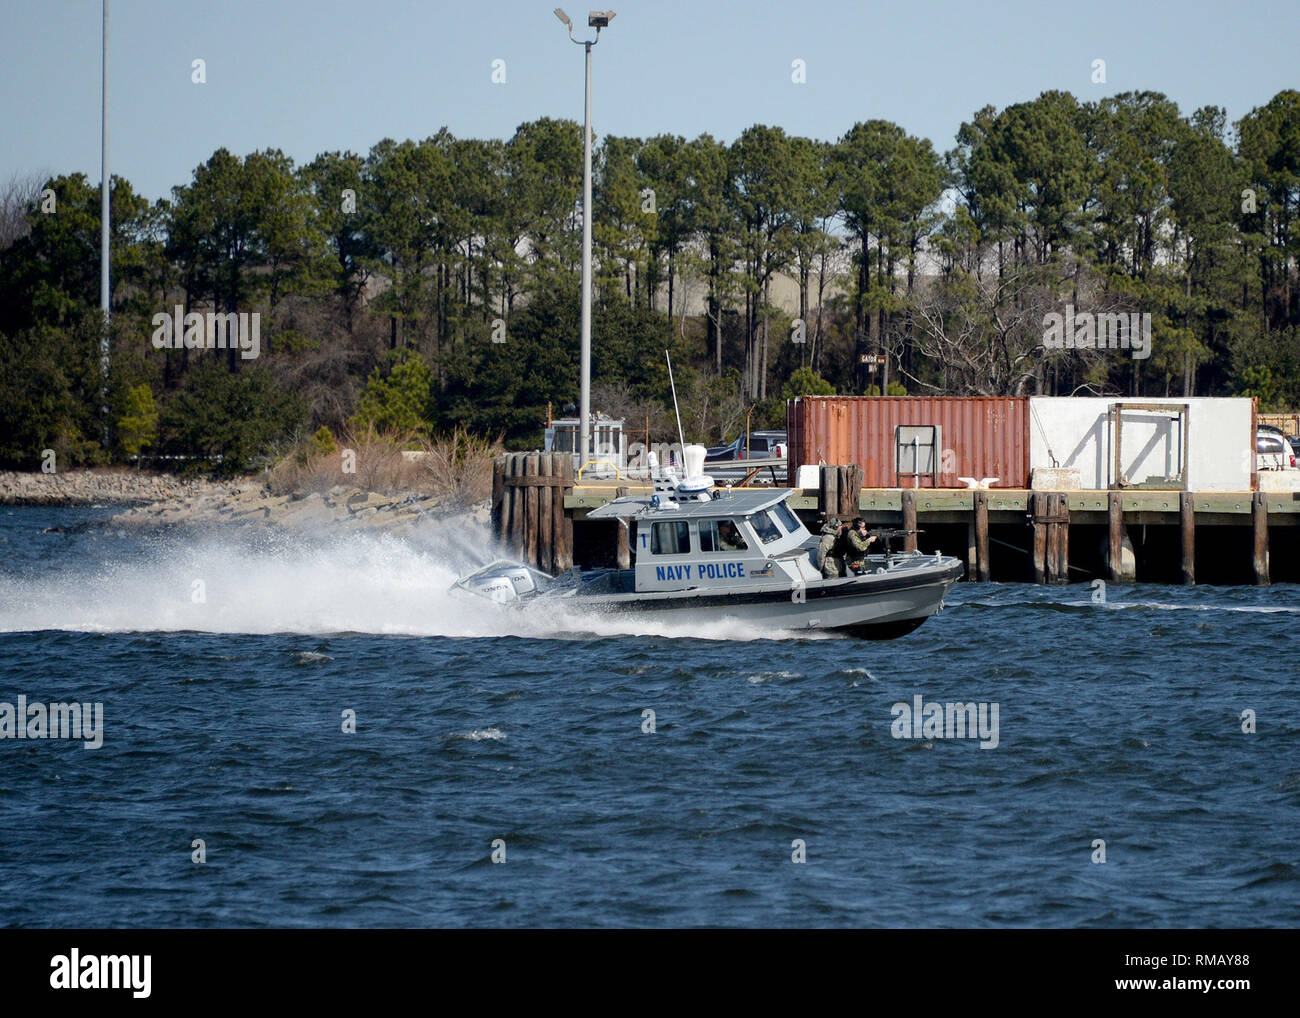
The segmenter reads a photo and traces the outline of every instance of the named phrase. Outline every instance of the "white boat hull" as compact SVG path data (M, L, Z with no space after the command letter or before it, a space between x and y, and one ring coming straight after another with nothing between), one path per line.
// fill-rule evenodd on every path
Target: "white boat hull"
M867 638L890 638L910 632L942 608L945 592L963 573L960 561L944 556L898 555L887 566L883 557L868 560L876 571L855 577L817 580L792 586L788 583L758 583L742 588L703 588L672 591L633 592L617 590L619 574L608 571L584 579L565 575L555 581L515 563L496 563L458 582L457 588L502 602L527 603L540 599L561 598L569 605L594 613L641 614L659 621L733 620L751 627L785 631L830 630ZM523 588L512 597L513 586Z

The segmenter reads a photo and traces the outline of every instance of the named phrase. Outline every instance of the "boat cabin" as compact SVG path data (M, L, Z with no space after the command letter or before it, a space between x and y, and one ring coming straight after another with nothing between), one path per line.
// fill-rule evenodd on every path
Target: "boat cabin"
M680 501L661 496L624 496L590 512L588 519L619 518L629 529L629 547L634 555L635 591L678 591L702 587L742 589L760 584L782 584L821 578L809 555L814 539L786 503L790 490L758 490L717 491L694 499Z

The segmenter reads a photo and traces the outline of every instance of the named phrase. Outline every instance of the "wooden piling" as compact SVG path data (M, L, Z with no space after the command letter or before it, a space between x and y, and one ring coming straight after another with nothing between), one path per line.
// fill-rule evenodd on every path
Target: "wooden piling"
M904 530L915 531L917 526L916 493L915 489L903 489L901 493L902 513L902 526ZM909 533L904 536L904 551L913 552L917 550L917 534Z
M864 473L862 467L855 463L841 467L838 479L839 495L839 512L841 516L856 517L860 512L860 495Z
M1068 497L1063 493L1049 493L1046 502L1047 518L1046 522L1047 536L1046 563L1047 582L1054 584L1068 583Z
M1109 582L1114 583L1121 583L1123 579L1122 554L1124 530L1123 512L1120 492L1110 491L1108 501L1109 539L1107 561Z
M1033 560L1034 582L1040 584L1047 582L1047 566L1048 542L1047 525L1042 519L1050 514L1047 510L1049 496L1042 492L1034 492L1031 496L1031 505L1033 537Z
M553 510L553 498L549 487L537 488L537 523L536 527L537 557L537 568L547 572L554 572L551 514ZM555 453L542 452L539 459L539 474L542 479L548 480L552 477Z
M1070 583L1069 568L1069 540L1070 522L1069 495L1061 492L1058 496L1057 514L1061 521L1057 524L1059 531L1059 556L1057 574L1058 582L1065 584Z
M571 527L569 516L564 506L564 493L572 489L558 483L546 491L547 496L551 498L552 507L550 545L551 555L551 571L557 574L572 568L571 556L566 562L563 557L564 534L567 527ZM552 480L563 482L572 472L572 459L569 453L558 453L553 457L552 468Z
M524 517L525 497L525 489L515 484L511 489L509 531L509 551L513 558L522 558L524 554L525 542ZM511 455L510 477L519 478L523 476L526 456L520 452Z
M978 561L976 531L973 514L967 529L966 579L972 580L976 577L978 568Z
M989 582L991 575L989 546L988 492L983 490L977 490L974 495L974 523L976 550L978 565L977 573L979 582Z
M506 453L499 457L501 468L502 486L500 515L493 520L493 538L498 545L505 546L508 534L510 519L510 503L513 496L513 492L506 482L510 474L511 454Z
M524 542L523 551L525 564L536 567L538 559L537 522L538 524L539 489L534 483L524 487ZM539 475L539 453L526 453L524 464L524 476L534 480Z
M821 488L820 495L820 503L823 514L829 516L837 515L839 511L838 479L839 473L838 467L834 465L822 465L820 473Z
M1181 560L1182 582L1187 585L1195 585L1195 520L1194 497L1191 492L1182 492L1180 499Z
M506 483L510 492L510 501L508 501L506 521L506 548L512 558L519 558L524 545L524 489L515 484L511 484L511 478L519 477L524 468L523 460L517 452L510 452L510 465L506 473Z
M1264 492L1255 492L1252 502L1253 542L1252 560L1254 575L1255 585L1270 585L1267 508Z
M490 513L492 534L496 537L501 533L502 518L504 509L505 489L504 481L506 464L506 456L495 457L493 462L492 497Z
M629 523L622 518L617 521L616 552L617 568L622 569L631 569L631 559L629 539Z
M616 539L616 564L619 569L628 569L632 567L632 560L630 544L630 521L625 518L620 518L617 522L618 528ZM615 498L622 498L630 494L630 486L620 485L615 488Z
M557 573L570 570L573 566L573 555L574 543L572 515L564 510L563 500L565 495L573 493L574 469L572 458L567 454L562 456L561 470L558 475L565 481L564 486L557 486L552 489L559 511L556 515L559 521L555 542L555 569Z

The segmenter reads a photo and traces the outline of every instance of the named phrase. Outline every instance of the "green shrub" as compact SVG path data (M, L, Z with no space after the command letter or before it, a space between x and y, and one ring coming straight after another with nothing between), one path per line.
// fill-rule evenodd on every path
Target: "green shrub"
M138 456L143 449L154 445L158 438L159 424L159 415L152 391L148 384L143 383L129 388L125 396L123 413L118 418L116 428L118 442L123 452L129 457Z
M393 368L386 379L378 367L374 370L360 395L356 411L350 423L354 430L360 432L371 429L383 433L395 432L420 435L427 435L429 428L424 413L431 399L432 373L419 354L415 353Z

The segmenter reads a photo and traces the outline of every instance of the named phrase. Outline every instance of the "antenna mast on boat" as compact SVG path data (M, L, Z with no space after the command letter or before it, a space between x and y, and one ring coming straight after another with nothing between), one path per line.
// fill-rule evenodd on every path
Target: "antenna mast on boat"
M665 353L667 362L674 403L674 409L679 432L679 442L684 455L685 447L684 436L681 423L675 386L669 351L666 348Z

